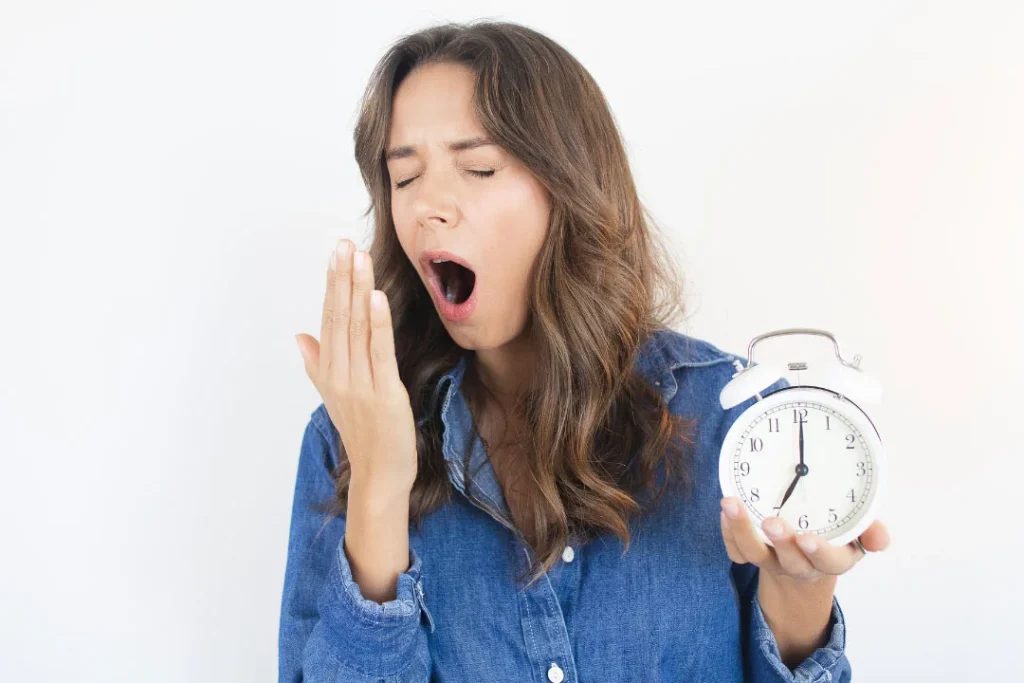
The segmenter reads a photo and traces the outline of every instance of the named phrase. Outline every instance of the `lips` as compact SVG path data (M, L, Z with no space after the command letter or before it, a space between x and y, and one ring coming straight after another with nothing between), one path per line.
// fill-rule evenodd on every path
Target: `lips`
M459 255L446 250L429 250L422 253L420 261L428 283L428 287L435 296L440 307L457 307L462 306L475 297L477 278L476 272L467 259ZM453 283L451 279L459 267L468 271L468 275L464 273L462 278ZM446 295L451 294L450 287L454 287L455 300L449 301ZM433 263L433 259L442 259L448 263L439 264ZM457 317L462 314L455 313L453 308L451 317Z
M462 256L446 250L428 250L423 252L420 258L420 262L423 269L430 281L436 280L438 290L444 297L444 289L441 284L442 274L439 264L432 263L434 259L443 259L459 265L470 271L475 281L477 274L475 268Z
M454 262L476 273L476 269L463 257L446 250L428 250L421 253L420 262L426 272L433 272L433 259L443 259Z

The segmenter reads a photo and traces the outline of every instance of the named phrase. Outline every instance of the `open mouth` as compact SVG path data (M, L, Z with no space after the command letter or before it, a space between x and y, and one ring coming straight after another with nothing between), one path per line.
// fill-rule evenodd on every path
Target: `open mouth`
M453 261L443 261L439 262L431 261L430 266L434 273L438 278L440 293L448 301L455 304L460 304L469 299L475 285L476 277L472 270Z

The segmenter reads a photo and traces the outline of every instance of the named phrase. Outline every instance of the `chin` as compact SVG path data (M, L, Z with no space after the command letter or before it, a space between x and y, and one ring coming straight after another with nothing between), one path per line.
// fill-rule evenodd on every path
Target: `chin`
M521 324L511 329L506 329L477 322L471 325L444 324L454 342L463 349L471 351L487 351L499 349L515 344L525 343L527 339L528 325Z
M469 326L458 324L451 324L441 319L452 340L460 347L466 350L471 351L488 350L486 349L495 348L501 344L496 345L489 343L488 336L485 331L478 326Z

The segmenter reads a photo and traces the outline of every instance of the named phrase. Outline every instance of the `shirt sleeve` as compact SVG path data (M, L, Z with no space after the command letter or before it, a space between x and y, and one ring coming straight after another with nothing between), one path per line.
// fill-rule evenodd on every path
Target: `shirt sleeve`
M782 660L774 635L767 623L757 599L757 588L760 569L750 563L740 564L733 562L732 573L740 598L744 667L744 680L753 683L850 683L852 676L850 663L845 654L845 619L837 598L833 598L832 612L828 627L828 638L825 644L799 663L795 669L790 670Z
M313 508L334 496L332 449L322 425L317 425L315 413L307 426L302 440L292 507L287 556L279 624L278 659L279 683L314 683L343 681L357 683L427 683L432 670L427 643L427 629L433 630L433 621L425 605L421 579L422 561L410 546L410 567L398 576L395 599L381 603L365 598L354 580L344 546L345 516L327 520L327 515Z
M849 683L852 678L851 665L845 654L846 629L844 615L837 600L834 596L827 643L805 659L791 671L782 660L775 637L767 623L757 598L759 568L749 563L740 564L733 562L731 570L740 602L744 679L750 683ZM726 411L722 424L721 441L735 420L758 398L752 397ZM784 377L762 391L763 396L791 385ZM734 373L744 364L739 361Z

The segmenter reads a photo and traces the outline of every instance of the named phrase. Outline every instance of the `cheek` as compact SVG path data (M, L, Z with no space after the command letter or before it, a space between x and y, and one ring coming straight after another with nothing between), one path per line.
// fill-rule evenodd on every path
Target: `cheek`
M494 214L488 224L494 228L487 241L487 262L489 272L493 274L493 281L508 292L520 294L528 290L530 274L547 234L547 216L538 210L537 204L510 204L507 211Z
M523 298L529 289L531 273L539 253L539 247L543 240L543 236L538 240L535 235L524 234L528 231L509 223L506 227L506 232L499 234L498 238L491 242L486 261L489 275L488 282L507 295L516 300ZM500 234L516 236L514 241L501 238Z
M411 263L415 263L415 233L414 229L403 227L402 223L395 221L395 228L396 236L402 249Z
M544 242L549 228L550 214L550 205L543 187L535 182L521 182L511 196L503 220L508 234L515 236L516 250L527 263L526 268L532 265Z

